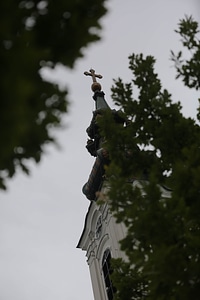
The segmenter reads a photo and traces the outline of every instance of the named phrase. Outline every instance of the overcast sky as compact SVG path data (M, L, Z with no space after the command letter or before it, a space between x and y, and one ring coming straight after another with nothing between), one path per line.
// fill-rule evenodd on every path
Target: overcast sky
M92 67L103 76L101 83L109 105L113 107L110 95L110 88L114 78L120 77L127 81L131 81L131 73L128 69L128 56L133 53L151 54L157 58L156 69L165 87L172 93L175 101L180 100L184 107L183 111L186 116L194 116L197 103L197 93L185 89L180 81L175 81L175 72L169 59L171 49L177 51L181 46L178 35L174 32L180 19L187 15L193 15L196 20L200 21L200 5L198 0L108 0L109 13L102 20L102 40L86 49L84 58L78 60L73 71L66 70L60 66L50 78L58 82L62 87L68 86L71 103L69 113L64 119L65 129L54 132L60 144L60 149L53 146L46 147L46 153L39 166L31 163L31 176L27 177L20 172L9 183L8 192L0 192L0 300L68 300L93 299L90 277L85 257L85 253L76 247L83 229L85 216L90 203L81 192L82 186L87 180L94 161L85 148L87 136L85 131L90 122L94 105L90 88L91 78L85 77L82 73Z

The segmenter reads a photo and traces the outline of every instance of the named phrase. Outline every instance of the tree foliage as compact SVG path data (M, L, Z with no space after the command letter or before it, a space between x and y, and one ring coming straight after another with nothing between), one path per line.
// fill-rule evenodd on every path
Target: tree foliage
M109 121L101 124L102 132L106 137L111 163L107 169L107 175L109 179L111 188L109 194L111 208L119 222L124 222L127 228L127 237L121 241L121 247L127 255L129 262L114 259L112 279L117 291L114 299L125 300L129 299L170 300L199 299L200 291L200 204L199 200L200 190L199 186L200 178L200 119L199 108L197 114L197 120L184 117L181 111L181 104L173 101L169 92L163 88L160 80L154 69L155 61L153 57L133 54L129 58L129 67L132 72L133 78L130 83L124 83L121 79L115 80L112 90L113 100L119 107L127 120L127 126L121 127L115 124L108 112L107 117ZM198 38L198 24L189 16L179 22L177 33L182 37L183 48L189 51L185 60L182 51L177 54L171 53L177 73L177 78L181 78L186 86L199 90L200 68L200 42ZM161 186L171 190L171 198L161 197ZM138 179L143 189L135 188L129 182ZM134 98L134 89L138 90L138 98Z
M99 21L106 11L104 4L105 0L90 1L76 0L60 0L56 1L48 0L8 0L0 2L0 36L1 40L0 53L1 73L0 90L0 126L1 130L0 137L1 144L0 157L0 188L5 188L5 178L13 176L19 165L25 172L29 172L25 162L29 159L33 159L37 162L40 160L44 145L48 142L52 142L51 128L61 124L61 117L67 110L67 101L66 99L67 91L60 91L57 86L43 81L40 76L40 71L43 66L48 66L53 68L58 62L72 68L77 58L82 56L82 49L92 42L96 41L100 38L98 31L100 27Z

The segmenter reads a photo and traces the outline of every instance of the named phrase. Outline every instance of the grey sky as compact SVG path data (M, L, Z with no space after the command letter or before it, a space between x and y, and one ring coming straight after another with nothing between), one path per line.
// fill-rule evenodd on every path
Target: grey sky
M185 114L193 116L197 105L197 93L190 91L183 87L182 83L174 80L175 72L169 59L171 49L178 51L180 47L179 38L174 32L180 19L191 14L199 21L200 17L198 0L112 0L108 1L109 13L102 20L102 40L86 49L84 58L78 60L73 71L66 70L62 67L57 68L51 79L69 87L71 103L69 113L64 120L66 128L55 133L62 149L51 146L46 147L46 154L39 166L30 163L32 172L30 178L20 173L9 183L9 188L6 193L0 192L0 300L45 300L76 300L83 299L92 300L93 298L88 268L85 258L85 253L81 252L76 246L83 228L85 215L90 202L82 194L81 189L88 177L94 160L85 149L85 145L87 138L85 131L90 121L94 107L94 103L90 89L91 79L83 76L83 72L92 68L104 76L101 81L109 106L113 106L110 96L110 89L113 78L121 77L126 81L131 80L131 73L128 69L128 56L134 52L154 55L157 59L156 68L164 85L173 95L175 100L182 100Z

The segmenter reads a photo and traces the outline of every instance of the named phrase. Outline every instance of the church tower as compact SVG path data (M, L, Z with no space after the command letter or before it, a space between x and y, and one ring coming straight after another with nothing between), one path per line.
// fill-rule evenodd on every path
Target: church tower
M94 93L93 98L95 102L95 109L92 120L86 131L90 139L87 143L86 147L90 154L95 157L95 161L87 182L83 187L83 192L87 198L91 201L88 210L85 220L84 228L77 246L79 248L86 252L87 262L89 266L90 273L94 297L95 300L113 300L114 288L110 279L111 268L110 267L110 258L125 258L125 254L120 249L119 241L125 237L126 233L126 229L123 223L119 224L116 223L115 219L110 212L106 200L102 205L97 204L98 194L99 193L106 195L108 187L103 179L104 177L104 165L110 162L106 152L103 148L103 139L99 134L96 119L102 116L105 109L110 109L104 97L104 93L101 90L101 85L96 81L96 77L102 79L102 75L97 75L92 68L89 72L85 72L84 74L92 77L93 82L91 88ZM115 115L118 122L123 122L117 115L117 111L113 110L112 111Z
M114 217L110 212L108 202L109 202L108 195L109 186L107 181L105 179L105 166L109 164L109 155L104 147L104 139L100 134L98 126L98 119L104 116L106 110L110 110L116 123L121 124L125 127L128 123L121 115L119 111L111 110L106 101L100 84L96 81L96 77L101 78L103 77L101 75L97 75L92 68L89 72L85 72L85 75L91 76L93 81L91 88L94 93L93 98L95 102L95 110L90 124L86 131L89 137L86 147L89 153L96 158L90 174L88 180L84 185L82 190L87 199L91 201L86 215L84 228L77 246L79 248L86 252L87 262L89 266L94 296L94 300L112 300L114 297L115 290L110 277L112 271L110 262L111 258L121 258L126 261L127 259L124 252L120 251L120 245L119 241L125 238L127 231L125 225L122 223L117 223ZM145 196L145 191L144 186L148 184L148 178L145 171L144 175L137 179L134 176L134 179L127 181L132 185L133 189L137 187L141 190L141 194ZM158 184L161 194L161 199L171 198L171 190Z
M114 217L111 213L109 209L107 193L109 188L108 184L104 177L104 166L109 164L109 156L107 152L104 148L104 139L100 135L98 129L98 124L97 119L103 116L106 110L110 109L104 97L104 93L101 90L101 85L96 81L96 77L101 78L103 77L101 75L97 75L92 68L89 72L85 72L85 75L92 76L93 82L91 88L94 93L93 98L95 102L95 110L90 124L86 131L90 139L88 141L86 147L89 153L96 158L90 174L88 180L84 185L82 190L87 199L91 201L88 210L85 220L84 228L77 246L79 248L86 252L87 262L89 266L94 296L94 300L113 300L115 289L110 278L111 270L110 258L121 258L126 261L127 259L124 252L120 251L120 245L119 241L125 238L126 234L126 226L122 223L117 223ZM139 188L144 196L144 185L148 184L148 180L146 176L139 179L135 178L129 182L133 188ZM158 185L161 193L161 198L165 199L171 197L171 191L166 187ZM115 110L110 110L116 123L124 124L125 120L121 117L119 112ZM101 204L97 203L100 197Z

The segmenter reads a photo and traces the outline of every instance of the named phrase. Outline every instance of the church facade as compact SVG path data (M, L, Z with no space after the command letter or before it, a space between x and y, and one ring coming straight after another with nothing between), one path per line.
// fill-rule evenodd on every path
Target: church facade
M113 300L114 289L110 277L111 268L110 267L110 258L121 258L125 259L125 254L120 250L120 246L119 241L125 237L126 233L126 229L123 223L116 223L115 219L110 212L109 208L107 203L100 205L93 201L92 201L89 206L87 214L85 219L85 223L84 228L77 247L81 249L86 252L87 263L89 267L93 291L94 297L95 300Z
M94 297L95 300L112 300L114 295L115 289L112 284L110 277L111 272L110 259L113 258L121 258L126 261L127 259L126 255L120 248L120 242L126 235L126 226L122 223L116 223L115 219L109 210L109 204L108 206L109 199L106 198L107 187L105 183L101 188L101 192L105 197L105 203L100 205L96 201L91 201L85 220L84 228L77 247L85 251L88 265L89 267L92 285ZM171 198L171 191L163 187L159 186L161 193L161 198ZM132 183L133 189L137 187L143 191L143 184L148 183L141 180L136 180Z

